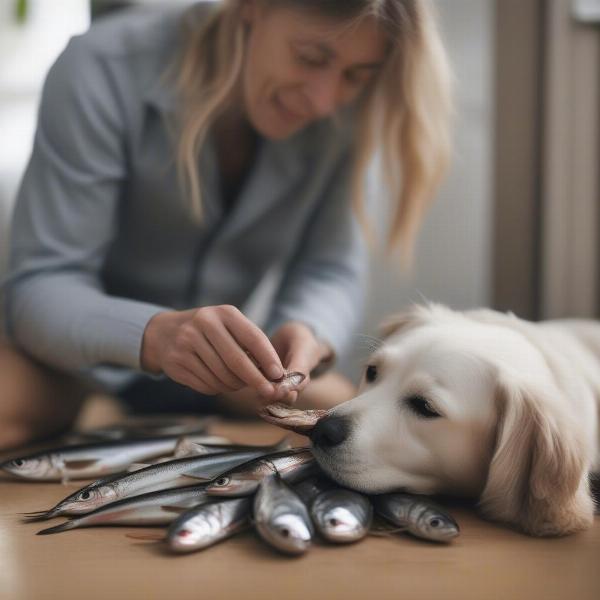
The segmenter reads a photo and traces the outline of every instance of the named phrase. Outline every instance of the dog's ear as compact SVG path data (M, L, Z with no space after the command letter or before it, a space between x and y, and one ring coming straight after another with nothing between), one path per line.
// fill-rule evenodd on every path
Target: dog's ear
M424 306L418 305L413 305L405 310L388 316L379 324L379 334L384 338L412 326L415 326L424 323L427 318L430 317L433 311L440 309L438 305L430 303Z
M480 507L484 515L492 519L515 525L528 533L539 536L562 535L590 527L593 521L594 504L589 491L588 474L591 453L569 414L550 390L536 390L530 384L502 381L498 385L497 399L499 416L496 446L491 462L487 481L480 499Z

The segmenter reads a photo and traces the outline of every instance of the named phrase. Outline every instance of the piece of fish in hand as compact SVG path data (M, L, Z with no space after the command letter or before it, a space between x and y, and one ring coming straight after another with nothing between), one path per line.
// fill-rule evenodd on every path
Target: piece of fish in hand
M159 436L161 437L73 445L46 450L8 460L0 464L0 470L13 476L32 481L62 481L95 478L125 470L130 464L173 453L179 438L178 436ZM205 436L201 435L197 436L191 435L189 439L201 443Z
M284 553L292 555L300 555L307 551L311 544L314 533L313 526L307 508L299 497L281 478L276 472L262 479L254 501L254 521L256 529L261 537L271 546Z
M373 509L370 501L366 496L357 492L343 488L333 488L322 492L315 497L310 508L310 514L316 529L321 536L329 542L338 543L351 543L363 539L368 533L371 526L373 515Z
M459 535L460 529L458 524L453 517L428 498L424 496L401 493L389 493L391 494L372 495L371 499L376 512L390 522L417 537L431 541L440 542L449 542Z
M303 435L308 435L316 425L318 421L327 415L329 411L320 409L306 410L295 409L283 403L277 402L262 407L258 412L259 416L268 422Z
M290 372L286 371L282 377L275 380L270 380L280 389L284 389L287 391L293 391L297 389L299 385L303 382L306 377L305 375L299 372Z
M177 517L188 509L208 501L205 491L207 483L196 485L147 493L111 503L90 513L64 522L59 525L39 531L37 535L46 535L83 527L120 525L149 526L167 525L174 521Z
M228 471L220 475L211 482L207 488L207 494L218 496L243 496L252 494L257 490L262 478L277 472L285 479L291 482L296 482L320 471L309 448L294 448L289 450L276 453L253 460Z
M168 546L173 551L179 553L186 553L204 549L220 541L230 537L248 526L252 503L252 499L247 497L216 501L190 509L178 517L169 527L165 538Z

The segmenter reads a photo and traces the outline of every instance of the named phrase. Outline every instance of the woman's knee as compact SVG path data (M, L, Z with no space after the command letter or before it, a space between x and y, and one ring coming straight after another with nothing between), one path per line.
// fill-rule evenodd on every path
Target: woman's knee
M80 380L73 376L49 367L33 359L4 341L0 339L0 392L2 399L0 406L0 448L8 448L63 431L73 423L89 390Z

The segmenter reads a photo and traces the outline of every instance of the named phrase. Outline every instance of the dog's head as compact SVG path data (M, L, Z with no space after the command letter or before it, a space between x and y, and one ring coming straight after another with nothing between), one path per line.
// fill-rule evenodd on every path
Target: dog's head
M488 311L456 312L439 305L420 306L386 321L381 328L385 339L366 364L357 396L332 410L312 431L313 451L322 468L342 484L373 494L401 489L420 494L447 493L480 498L481 509L488 517L510 523L536 535L564 534L587 526L593 517L593 505L586 482L592 452L578 433L578 427L559 391L544 356L510 321L517 317Z

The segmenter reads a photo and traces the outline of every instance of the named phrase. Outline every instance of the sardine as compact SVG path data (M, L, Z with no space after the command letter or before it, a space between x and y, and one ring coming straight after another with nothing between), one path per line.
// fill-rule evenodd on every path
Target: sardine
M186 553L203 549L231 536L248 526L252 503L251 498L243 497L213 502L190 509L178 517L169 527L165 538L169 548L173 551L179 553Z
M299 385L304 381L305 375L299 372L291 372L285 371L283 376L281 378L274 380L269 380L274 383L279 390L284 389L287 391L292 391L296 390Z
M460 529L454 518L426 497L422 496L403 493L393 493L370 496L377 513L398 527L405 529L414 536L437 542L448 542L459 535Z
M318 421L327 415L329 411L320 409L306 410L295 409L283 403L277 402L262 407L258 413L264 420L268 422L303 435L308 435L316 425Z
M34 520L42 520L65 514L85 514L115 501L152 491L192 484L191 478L209 481L218 475L250 460L274 452L278 445L258 449L234 451L181 458L145 467L130 473L110 477L87 485L66 497L50 510L37 513L27 513L26 516Z
M107 441L111 440L132 439L170 435L206 434L208 428L215 420L211 417L197 417L183 416L178 418L173 416L157 415L156 416L134 417L129 417L126 421L98 428L75 431L70 435L86 440Z
M364 538L368 533L372 522L373 510L371 503L367 497L354 491L342 488L335 488L320 493L311 504L310 513L315 527L321 536L328 541L336 543L349 543L358 541Z
M293 449L272 454L266 457L255 459L222 474L213 480L207 487L207 494L218 496L243 496L253 494L257 489L261 480L266 476L277 472L285 479L292 482L298 481L315 473L318 469L316 462L309 448L293 448Z
M254 501L254 520L256 528L261 537L269 544L282 552L293 555L303 554L310 547L314 533L313 526L306 507L298 496L281 478L280 474L274 473L262 479Z
M338 484L323 476L312 476L301 481L293 486L294 490L308 508L310 508L315 498L321 493L330 489L338 487Z
M0 470L17 477L33 481L64 481L78 479L90 479L125 470L131 463L137 463L155 457L173 453L179 438L178 436L162 436L153 438L72 445L47 450L16 458L0 463ZM202 435L188 437L195 442L201 443L207 437Z
M208 501L205 491L207 483L196 485L147 493L115 502L100 508L86 515L66 521L56 526L39 531L37 535L46 535L83 527L110 525L125 525L144 526L165 525L169 524L188 509Z

